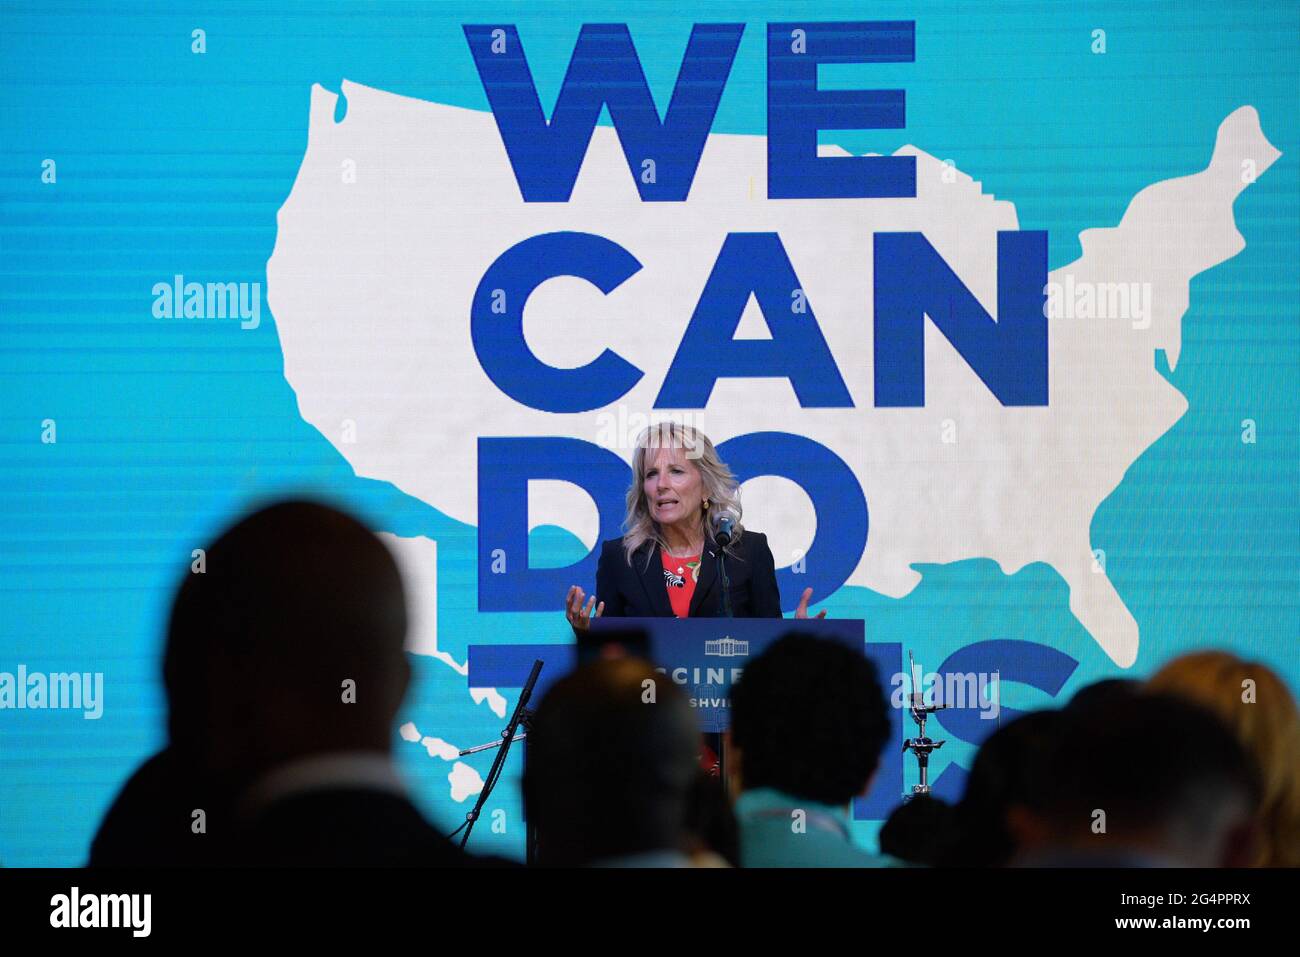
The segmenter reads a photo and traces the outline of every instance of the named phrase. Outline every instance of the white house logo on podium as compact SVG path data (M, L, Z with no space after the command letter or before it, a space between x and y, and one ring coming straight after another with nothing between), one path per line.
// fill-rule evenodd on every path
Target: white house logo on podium
M712 641L705 641L705 656L732 657L749 656L749 641L735 640L728 636L721 639Z

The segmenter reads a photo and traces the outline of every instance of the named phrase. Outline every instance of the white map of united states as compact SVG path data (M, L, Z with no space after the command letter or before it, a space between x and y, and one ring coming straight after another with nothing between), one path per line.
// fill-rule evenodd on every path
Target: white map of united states
M1057 289L1098 292L1097 306L1070 297L1049 318L1049 405L1037 408L1004 408L932 324L926 332L926 406L918 409L874 409L872 357L872 233L921 230L991 315L996 316L996 232L1021 228L1014 205L985 193L978 181L911 146L896 151L917 159L917 196L910 199L770 201L766 198L766 142L762 136L712 134L686 203L642 203L612 128L597 127L569 203L523 203L492 114L406 98L345 81L346 117L335 122L336 94L312 89L308 147L292 192L279 213L277 241L268 268L268 296L301 414L337 447L359 476L387 481L461 522L476 524L476 436L569 436L608 446L609 421L649 412L727 232L778 231L856 407L842 410L802 410L786 379L721 379L696 421L716 443L748 431L773 430L805 435L835 451L857 474L871 512L868 542L847 584L902 598L920 583L914 565L991 558L1007 573L1044 561L1067 581L1071 611L1111 659L1126 668L1136 659L1140 628L1096 557L1089 530L1094 513L1134 463L1188 409L1185 397L1155 368L1158 349L1176 366L1191 279L1245 248L1231 213L1236 196L1279 157L1247 105L1223 119L1203 171L1153 183L1134 196L1118 226L1084 231L1081 257L1048 276ZM588 231L619 242L645 267L608 296L578 279L554 279L537 289L525 310L525 337L538 358L556 367L576 368L610 348L647 373L618 403L590 413L548 414L524 407L500 391L481 369L470 340L469 302L486 268L507 248L534 235L559 230ZM806 494L785 479L758 478L744 485L745 523L767 532L779 565L789 564L811 544L817 520ZM418 623L409 647L465 671L436 645L436 544L428 539L390 539L415 583ZM529 528L557 524L593 548L598 534L596 506L575 485L540 481L530 488ZM1115 316L1100 304L1117 286L1145 290L1150 311ZM762 315L752 299L737 335L766 336ZM436 752L442 744L408 727L403 734ZM499 695L476 691L500 712ZM626 442L613 450L630 462L632 449Z

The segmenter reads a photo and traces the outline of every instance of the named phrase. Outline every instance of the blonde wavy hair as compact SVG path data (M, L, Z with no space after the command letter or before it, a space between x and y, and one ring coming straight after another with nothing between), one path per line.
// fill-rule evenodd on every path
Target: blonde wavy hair
M1147 686L1153 690L1176 694L1208 707L1229 725L1259 766L1263 791L1258 817L1261 833L1255 866L1276 867L1300 867L1300 718L1295 701L1279 676L1263 664L1244 661L1223 651L1203 651L1183 655L1167 663L1149 679ZM1245 688L1253 686L1254 698L1245 700Z
M681 448L685 451L687 461L695 465L701 474L704 499L708 504L701 518L706 543L715 543L711 515L728 513L735 522L731 542L725 550L729 557L737 557L735 548L743 533L740 484L726 464L720 460L710 439L693 427L669 421L650 425L638 437L632 464L633 478L626 497L627 512L623 524L623 547L629 566L633 553L649 540L666 549L667 543L657 522L652 518L644 490L648 453L663 447Z

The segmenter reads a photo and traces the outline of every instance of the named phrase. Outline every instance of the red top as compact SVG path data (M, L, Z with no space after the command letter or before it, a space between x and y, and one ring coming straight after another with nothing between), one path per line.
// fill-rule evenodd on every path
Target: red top
M661 548L665 582L671 606L676 617L681 618L688 617L689 608L696 585L701 564L699 555L682 558L674 557Z

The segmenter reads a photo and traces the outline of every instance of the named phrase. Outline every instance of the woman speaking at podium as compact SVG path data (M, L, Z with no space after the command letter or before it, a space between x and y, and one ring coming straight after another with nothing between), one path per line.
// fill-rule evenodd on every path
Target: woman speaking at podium
M783 617L773 557L764 534L742 528L738 480L718 456L711 441L695 428L665 421L642 431L632 460L633 480L627 494L627 514L622 538L603 541L598 563L595 594L587 599L580 585L570 587L566 600L566 616L575 629L586 630L592 617L722 617L724 613L718 558L724 552L732 617ZM812 588L807 588L799 603L795 617L805 619Z

